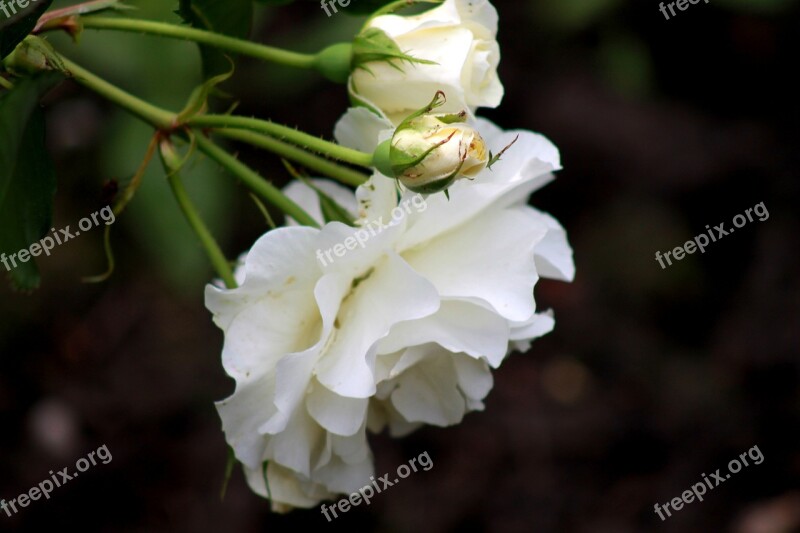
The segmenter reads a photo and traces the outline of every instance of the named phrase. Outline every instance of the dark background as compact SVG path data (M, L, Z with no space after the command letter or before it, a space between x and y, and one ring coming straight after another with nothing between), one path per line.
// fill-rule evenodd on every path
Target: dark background
M561 149L565 170L531 201L566 225L579 269L574 284L544 281L537 288L538 305L556 310L556 332L535 342L531 353L513 355L500 367L484 413L473 413L455 428L426 428L403 440L373 437L377 473L389 472L426 450L435 464L328 525L317 508L278 516L247 488L237 468L224 503L219 500L227 451L214 405L234 388L219 364L222 338L203 305L203 288L213 272L171 199L161 168L154 164L136 201L112 228L118 268L110 283L85 286L79 278L105 269L99 228L41 260L43 289L27 296L0 287L0 498L11 499L106 443L114 458L10 518L0 514L0 530L36 532L68 527L83 531L256 532L317 528L321 531L690 532L780 533L800 531L800 275L798 200L798 3L790 0L710 0L665 21L655 1L577 0L495 1L501 17L502 77L508 95L500 108L482 113L506 128L528 128L548 135ZM49 141L60 171L55 228L64 227L99 209L103 181L129 179L141 160L151 131L74 84L65 84L48 97ZM191 45L129 35L88 32L76 48L64 36L51 37L58 49L132 92L174 109L181 107L199 76L198 52ZM316 75L244 60L228 90L241 100L240 113L269 117L327 137L348 103L344 91ZM239 184L202 160L186 176L192 194L231 258L245 250L267 227ZM353 34L359 21L341 13L329 19L314 1L260 12L256 33L260 41L310 51ZM652 510L756 445L765 457L662 523ZM770 214L664 270L653 257L664 252L762 202ZM288 179L275 157L243 149L240 156L278 184ZM138 1L139 16L164 19L175 6L162 0Z

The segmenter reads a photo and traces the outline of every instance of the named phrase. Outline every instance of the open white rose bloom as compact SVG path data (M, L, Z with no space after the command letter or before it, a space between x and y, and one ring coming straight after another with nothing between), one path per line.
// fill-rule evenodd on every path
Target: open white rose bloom
M500 59L500 50L496 39L498 28L498 13L488 0L447 0L439 6L416 16L384 15L372 19L366 27L380 29L396 42L402 51L416 58L430 61L436 64L402 63L400 70L385 62L372 62L367 64L368 70L356 68L350 81L351 90L357 97L385 113L396 125L410 113L425 106L437 90L447 93L448 102L439 112L458 112L464 109L474 110L479 107L497 107L503 99L504 90L496 72Z
M251 489L271 499L276 510L313 506L340 493L350 493L367 484L374 470L366 430L405 434L423 424L446 426L459 423L467 412L480 409L493 383L491 369L497 368L512 349L527 349L531 340L550 331L555 323L550 313L537 311L532 291L540 277L571 281L575 270L565 232L554 218L527 205L530 194L550 181L560 166L558 150L544 137L525 131L504 132L488 121L477 119L474 125L490 146L506 146L519 134L518 143L491 170L485 169L473 181L461 180L451 187L449 202L442 193L426 197L425 207L404 209L413 193L399 194L395 181L376 172L356 193L327 181L316 183L358 219L356 229L337 222L323 224L318 196L305 185L293 184L285 192L320 221L322 229L294 226L271 230L254 244L236 274L241 287L231 290L208 286L206 304L225 333L224 368L236 381L236 393L218 405L227 439L246 471ZM350 110L337 127L338 141L353 148L372 149L392 132L388 123L362 108ZM379 228L365 242L332 261L319 261L319 255L353 236L361 228Z

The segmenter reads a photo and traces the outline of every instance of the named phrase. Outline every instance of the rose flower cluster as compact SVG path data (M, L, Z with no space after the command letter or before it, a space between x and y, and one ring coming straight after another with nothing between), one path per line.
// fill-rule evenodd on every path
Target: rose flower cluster
M492 373L512 351L528 351L532 340L553 330L553 313L537 309L533 294L539 277L569 281L575 276L571 250L564 228L551 216L528 205L530 194L551 181L561 167L558 149L543 136L524 130L506 131L475 114L480 107L498 107L505 92L499 78L498 13L488 0L448 0L417 16L383 15L372 18L353 43L352 71L347 85L353 105L335 126L335 137L343 146L375 154L374 173L355 191L325 179L294 182L284 192L318 221L320 228L290 224L265 233L241 259L235 275L240 287L228 290L217 284L207 287L206 304L224 333L223 366L236 383L235 393L217 405L227 439L253 491L270 499L276 511L311 507L364 486L375 473L367 433L386 431L399 438L424 425L447 426L459 423L469 411L481 410L493 384ZM394 222L332 262L319 262L318 251L331 249L379 220ZM354 225L328 218L320 190L353 218ZM393 218L392 211L422 193L428 207Z

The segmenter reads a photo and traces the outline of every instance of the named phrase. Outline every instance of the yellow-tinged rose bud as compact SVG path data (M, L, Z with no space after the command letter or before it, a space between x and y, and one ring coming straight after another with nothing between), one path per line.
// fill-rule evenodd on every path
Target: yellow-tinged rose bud
M458 178L475 178L489 163L490 155L483 139L477 130L465 123L467 118L466 111L455 114L431 114L432 110L444 103L444 93L438 92L435 98L427 107L408 117L396 130L392 138L378 148L375 158L379 171L396 178L411 191L426 194L446 191Z
M457 180L464 177L474 178L485 168L489 160L485 142L475 129L463 123L443 123L438 117L429 115L419 119L414 128L397 131L392 140L391 154L392 160L400 162L397 178L409 189L415 192L431 194L445 190ZM408 159L419 162L407 168L402 162Z

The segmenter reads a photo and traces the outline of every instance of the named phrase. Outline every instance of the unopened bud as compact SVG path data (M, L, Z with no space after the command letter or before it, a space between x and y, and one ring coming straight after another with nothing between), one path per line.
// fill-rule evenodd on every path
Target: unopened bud
M475 177L486 168L490 158L485 142L477 130L466 124L467 113L449 114L432 114L432 110L444 104L444 93L438 92L431 104L406 119L396 130L391 140L379 146L375 159L377 168L383 173L396 178L406 187L413 192L428 194L445 191L458 179Z

